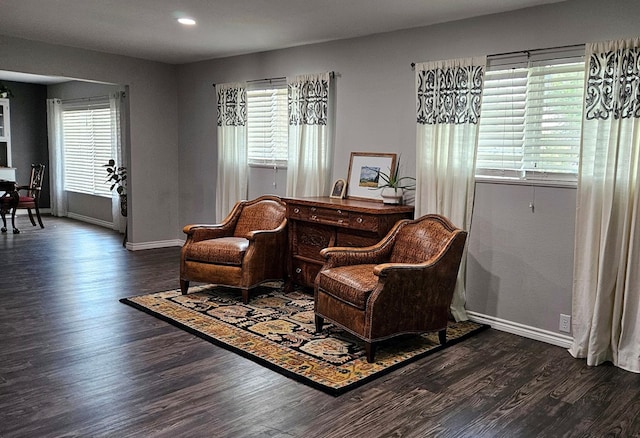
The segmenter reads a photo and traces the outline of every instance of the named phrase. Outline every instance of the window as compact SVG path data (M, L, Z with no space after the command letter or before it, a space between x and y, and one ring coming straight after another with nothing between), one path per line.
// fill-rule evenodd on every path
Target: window
M549 53L537 55L542 59L513 63L492 66L490 61L485 77L480 121L476 175L483 176L533 180L576 181L579 157L584 83L584 63L580 56L572 56L553 54L549 60Z
M62 118L63 122L63 134L64 190L100 196L111 197L110 186L106 181L107 175L104 166L112 156L112 140L111 117L109 103L106 101L102 103L80 106L69 104L63 104Z
M270 80L249 84L251 85L247 90L247 113L248 159L249 165L257 166L286 167L288 154L288 94L285 80Z

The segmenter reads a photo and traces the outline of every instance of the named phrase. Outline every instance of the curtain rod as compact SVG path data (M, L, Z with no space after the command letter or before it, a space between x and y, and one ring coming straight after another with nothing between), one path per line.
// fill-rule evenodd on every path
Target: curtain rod
M102 96L96 96L80 98L68 99L61 99L62 104L63 103L70 103L85 102L89 102L93 100L98 100L102 101L107 100L109 99L109 95L104 95Z
M522 54L526 54L528 58L533 53L544 51L549 51L561 49L570 49L574 48L577 49L584 46L584 44L577 44L573 45L567 45L548 48L541 48L535 49L514 51L510 52L506 52L488 55L487 56L488 60L490 58L505 56L510 55ZM416 64L415 62L411 62L411 68L414 69Z
M286 77L276 77L272 78L267 78L252 80L246 81L246 83L252 83L266 81L282 80L286 80ZM335 74L334 70L329 72L331 78L335 78ZM212 87L216 87L216 83L212 83Z

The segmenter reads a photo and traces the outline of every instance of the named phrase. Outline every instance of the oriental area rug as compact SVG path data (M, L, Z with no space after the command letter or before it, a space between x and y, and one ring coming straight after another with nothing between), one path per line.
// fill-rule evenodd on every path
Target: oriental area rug
M283 293L282 282L272 282L253 289L248 304L243 304L239 291L210 285L191 286L187 295L182 295L179 289L126 298L120 301L159 318L206 340L242 355L279 373L333 395L339 395L391 371L434 352L450 346L488 327L470 321L450 322L447 331L447 345L442 347L439 343L437 333L401 337L379 343L376 352L375 363L367 363L363 345L361 341L325 321L322 334L316 334L314 325L313 296L302 291Z

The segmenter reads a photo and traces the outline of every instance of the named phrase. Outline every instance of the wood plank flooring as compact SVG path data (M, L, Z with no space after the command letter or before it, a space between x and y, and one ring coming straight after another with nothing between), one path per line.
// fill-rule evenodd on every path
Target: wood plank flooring
M573 359L564 349L490 329L468 340L409 365L336 398L289 379L139 311L118 302L119 298L178 287L179 247L131 252L121 246L121 236L110 230L66 219L44 217L46 228L32 227L24 216L20 218L21 234L0 234L0 263L3 268L0 305L0 437L442 437L640 437L640 376L606 365L589 369L583 361Z

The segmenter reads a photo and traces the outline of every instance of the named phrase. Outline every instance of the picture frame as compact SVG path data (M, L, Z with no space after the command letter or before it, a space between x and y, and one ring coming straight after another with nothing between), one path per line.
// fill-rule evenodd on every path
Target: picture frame
M397 156L395 153L352 152L350 158L347 183L347 198L354 199L382 202L381 190L371 190L379 186L379 171L388 172L395 168Z
M342 199L344 198L346 193L347 185L346 181L343 179L337 179L333 184L330 196L330 198L338 199Z

